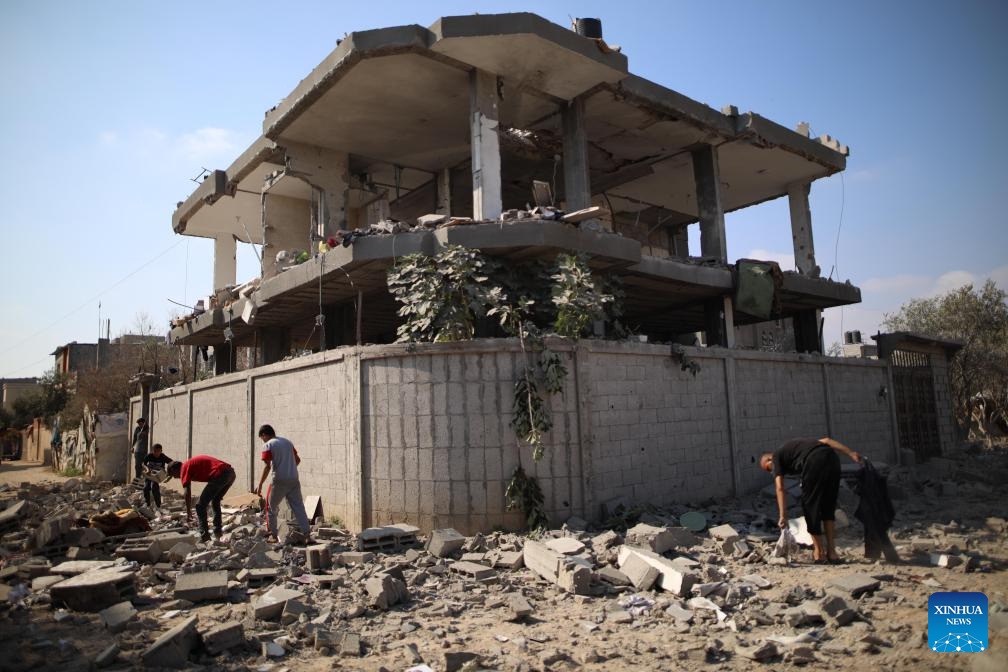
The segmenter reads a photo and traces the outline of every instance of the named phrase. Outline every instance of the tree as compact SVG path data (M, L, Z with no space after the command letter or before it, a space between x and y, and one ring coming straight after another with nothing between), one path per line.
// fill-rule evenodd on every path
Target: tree
M914 299L902 306L895 314L884 314L883 326L889 331L907 331L942 339L961 341L965 346L952 360L950 368L950 381L957 417L962 426L968 426L974 403L981 398L986 402L988 417L1000 422L1008 419L1008 299L1008 293L998 288L993 281L988 280L979 291L969 284L934 298Z

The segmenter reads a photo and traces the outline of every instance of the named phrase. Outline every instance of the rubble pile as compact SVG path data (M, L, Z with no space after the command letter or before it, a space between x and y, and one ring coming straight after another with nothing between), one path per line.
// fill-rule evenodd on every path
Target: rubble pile
M943 669L926 645L927 600L936 590L982 590L990 597L992 639L1003 641L1008 618L1004 503L1008 488L995 464L979 479L966 464L948 460L931 466L889 470L899 513L892 537L904 562L893 564L863 562L859 524L841 529L842 566L812 566L807 552L791 559L772 556L779 531L763 513L775 511L766 495L689 507L634 509L609 502L608 528L595 528L574 517L559 529L528 535L498 532L465 536L450 528L424 534L406 523L370 528L356 535L318 521L304 545L268 544L257 497L242 494L225 500L225 533L220 541L202 542L188 527L179 493L165 490L163 510L146 509L138 487L71 479L44 485L0 486L0 646L8 653L0 665L4 670L126 668L438 670L683 669L747 669L764 663L859 669L869 660L882 669ZM840 507L850 513L851 493L845 490ZM111 512L122 524L108 527ZM104 519L105 532L90 522Z

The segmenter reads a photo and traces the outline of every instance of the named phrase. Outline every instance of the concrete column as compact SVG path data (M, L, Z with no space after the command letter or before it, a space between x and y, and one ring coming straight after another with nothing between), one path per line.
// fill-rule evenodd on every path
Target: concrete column
M215 291L236 283L236 238L231 234L223 234L214 237L214 257L213 286Z
M478 221L484 219L497 219L502 211L501 161L498 131L498 108L497 77L493 74L478 69L470 72L470 119L473 195L473 218Z
M815 261L815 256L809 202L810 183L791 185L788 189L788 195L795 264L800 274L819 278L820 270Z
M574 211L591 207L591 194L586 135L584 124L584 98L576 97L561 107L561 119L563 131L563 149L564 191L567 211Z
M724 213L720 193L720 182L717 149L710 145L704 145L691 151L692 156L701 234L701 256L714 258L722 263L727 263L727 252Z
M707 300L704 305L706 342L708 346L718 346L730 348L735 346L732 298L725 296Z
M289 197L266 193L262 199L264 229L263 234L264 243L262 253L262 278L267 279L277 275L276 255L283 250L291 253L298 250L312 250L312 244L308 233L311 223L311 204L306 201Z
M445 168L438 172L436 185L437 195L437 205L436 214L451 215L451 181L450 176L451 172L449 168Z
M317 196L317 225L316 232L324 238L331 236L339 229L347 229L347 216L346 207L350 180L349 175L349 155L345 152L339 152L320 147L290 142L286 144L286 160L288 173L303 179L313 187Z

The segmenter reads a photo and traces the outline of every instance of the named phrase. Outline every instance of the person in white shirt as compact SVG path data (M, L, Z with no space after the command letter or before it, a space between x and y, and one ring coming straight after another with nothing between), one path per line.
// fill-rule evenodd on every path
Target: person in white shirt
M285 498L293 512L304 541L309 541L310 524L304 506L298 472L300 458L292 442L283 437L278 437L270 424L264 424L259 428L258 436L265 443L261 456L264 466L259 484L255 491L257 495L262 496L262 488L271 470L273 474L272 482L266 494L270 541L274 540L278 537L277 522L277 508Z

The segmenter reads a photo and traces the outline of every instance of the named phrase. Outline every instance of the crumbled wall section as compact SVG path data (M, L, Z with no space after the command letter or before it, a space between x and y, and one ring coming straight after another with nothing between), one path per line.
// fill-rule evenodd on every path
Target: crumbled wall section
M520 444L510 426L515 382L525 357L515 339L490 339L458 343L345 347L152 394L153 413L158 422L154 437L192 435L193 454L208 451L236 465L239 489L256 485L261 468L256 427L268 422L295 443L303 460L300 470L304 494L320 494L327 516L337 516L352 530L393 522L411 522L426 531L451 526L467 534L502 527L522 527L522 514L505 510L504 489L516 465L536 477L543 491L547 513L555 524L575 515L595 520L618 504L689 502L764 487L769 481L753 458L794 436L830 434L880 461L892 461L895 448L890 400L878 393L889 377L883 362L708 348L686 348L687 356L700 365L695 377L667 345L602 341L552 342L549 346L563 356L568 372L563 392L549 398L554 425L546 436L543 460L534 463L529 447ZM191 394L192 411L180 400Z

